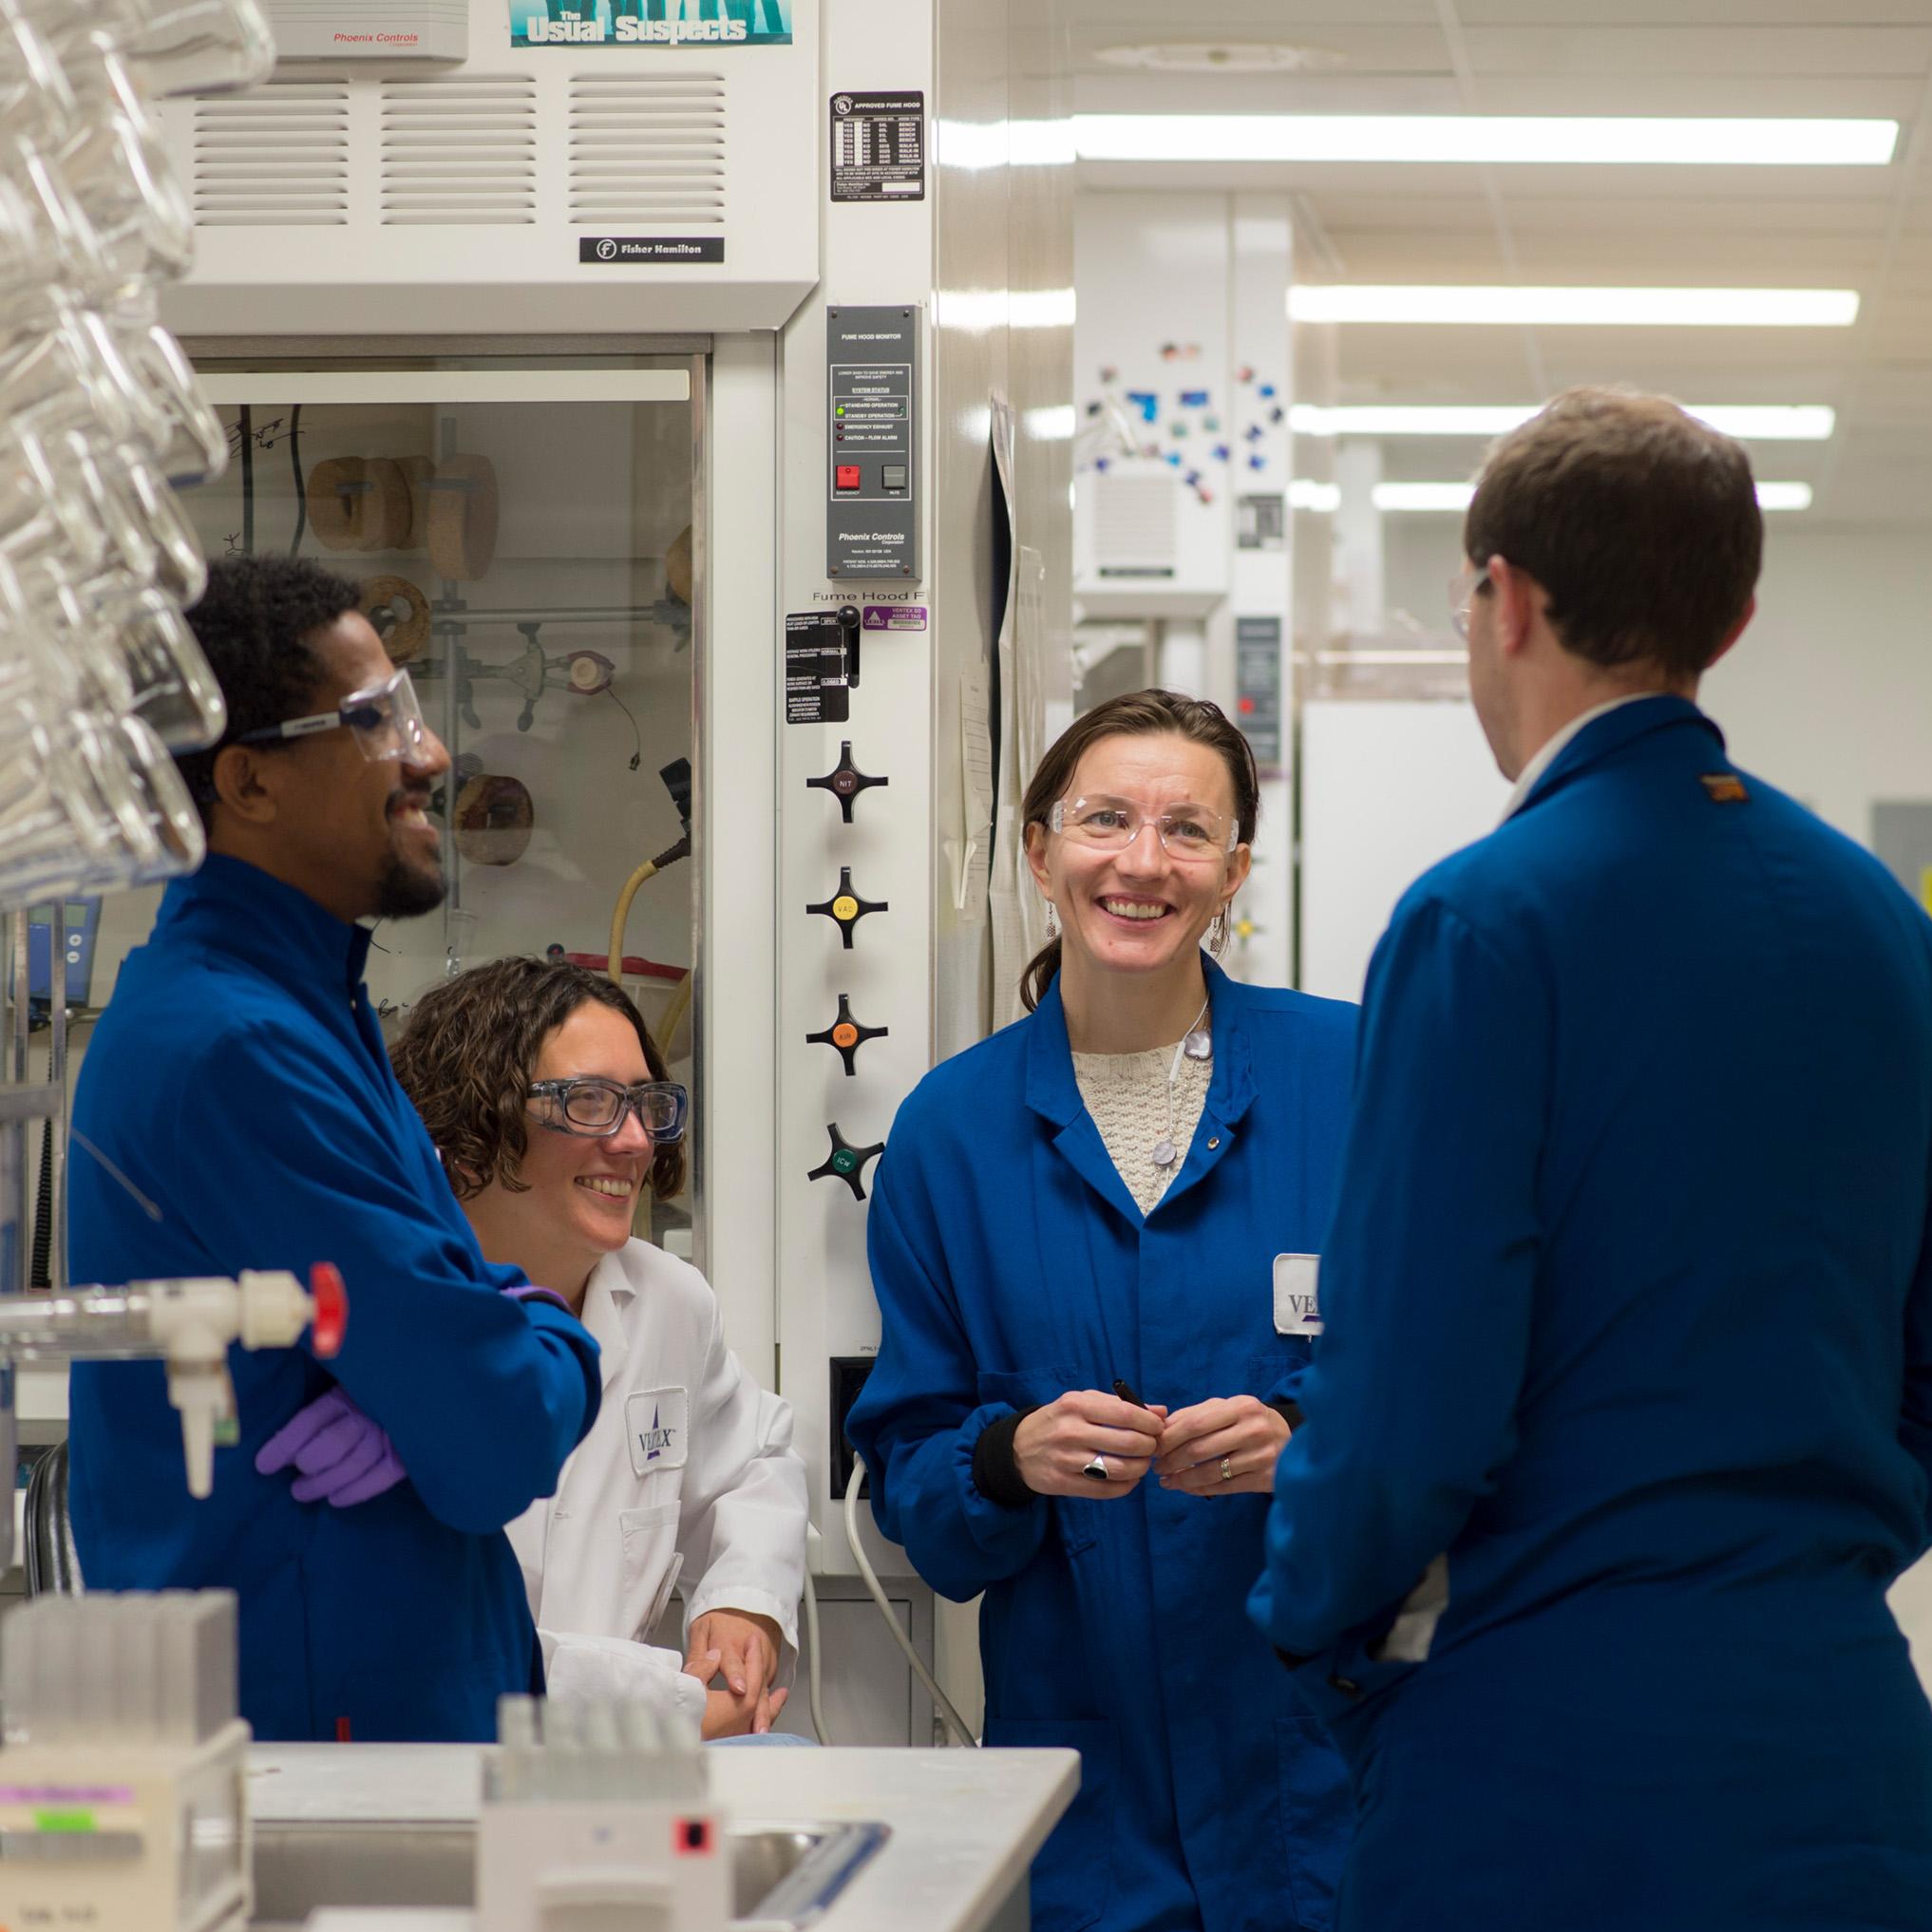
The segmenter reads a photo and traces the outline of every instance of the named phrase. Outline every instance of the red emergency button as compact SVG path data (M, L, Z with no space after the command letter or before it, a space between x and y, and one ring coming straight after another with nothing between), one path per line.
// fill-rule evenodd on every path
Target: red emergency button
M835 486L840 491L857 491L861 486L861 466L856 464L840 464L835 466Z

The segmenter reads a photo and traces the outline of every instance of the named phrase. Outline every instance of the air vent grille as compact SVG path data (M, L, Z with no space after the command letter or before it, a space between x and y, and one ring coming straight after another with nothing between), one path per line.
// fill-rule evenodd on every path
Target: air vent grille
M525 225L536 219L538 129L537 88L530 77L465 75L384 82L381 94L381 218L383 225Z
M349 217L349 90L346 79L305 76L296 80L275 79L243 95L197 102L194 112L192 170L195 220L201 227L346 226Z
M1103 578L1172 578L1176 572L1177 551L1176 511L1178 492L1176 480L1168 475L1129 476L1103 473L1093 479L1095 508L1094 539L1096 573Z
M624 223L654 236L722 227L725 219L725 86L722 75L589 75L574 77L570 89L568 139L569 219L577 226L604 227Z

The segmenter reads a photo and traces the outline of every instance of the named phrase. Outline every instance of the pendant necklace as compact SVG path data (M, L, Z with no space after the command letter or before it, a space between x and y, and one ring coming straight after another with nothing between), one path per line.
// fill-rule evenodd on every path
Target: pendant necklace
M1174 1052L1166 1076L1167 1134L1151 1148L1151 1159L1156 1167L1165 1172L1173 1166L1180 1157L1176 1138L1177 1127L1174 1103L1174 1089L1183 1057L1197 1061L1207 1061L1212 1054L1211 1031L1201 1024L1208 1013L1208 999L1204 998L1195 1020Z

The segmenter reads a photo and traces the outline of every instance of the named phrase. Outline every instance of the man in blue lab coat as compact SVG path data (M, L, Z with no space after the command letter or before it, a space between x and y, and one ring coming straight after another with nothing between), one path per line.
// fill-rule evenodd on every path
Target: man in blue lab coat
M1351 1138L1318 1291L1327 1329L1300 1394L1307 1419L1279 1458L1265 1571L1250 1604L1351 1764L1359 1823L1338 1906L1345 1932L1440 1932L1440 1928L1922 1928L1932 1924L1932 1717L1885 1601L1886 1585L1925 1548L1932 1447L1932 925L1870 857L1731 760L1695 691L1752 616L1762 533L1745 453L1659 398L1576 390L1497 446L1468 513L1460 605L1476 710L1515 796L1501 829L1429 872L1401 900L1370 971Z
M208 826L209 855L199 873L169 885L151 939L130 956L89 1047L76 1095L69 1198L71 1272L77 1280L232 1275L245 1268L340 1267L350 1301L346 1346L325 1368L307 1349L230 1353L239 1440L217 1451L214 1495L198 1503L185 1488L180 1429L159 1363L77 1364L71 1372L72 1516L83 1576L89 1589L230 1586L239 1594L240 1706L259 1738L478 1741L493 1737L496 1697L540 1687L540 1662L521 1573L502 1528L553 1485L598 1407L597 1346L559 1301L482 1258L421 1123L394 1080L362 978L371 937L358 919L426 913L442 899L437 835L423 809L448 759L358 606L357 586L303 561L246 556L218 563L191 620L221 684L230 717L218 747L182 761Z

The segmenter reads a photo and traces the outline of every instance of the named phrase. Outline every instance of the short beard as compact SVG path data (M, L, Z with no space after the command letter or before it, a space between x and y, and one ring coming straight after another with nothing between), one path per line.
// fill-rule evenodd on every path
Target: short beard
M411 870L391 851L377 881L374 914L384 919L420 917L436 909L445 898L446 886L442 873Z

